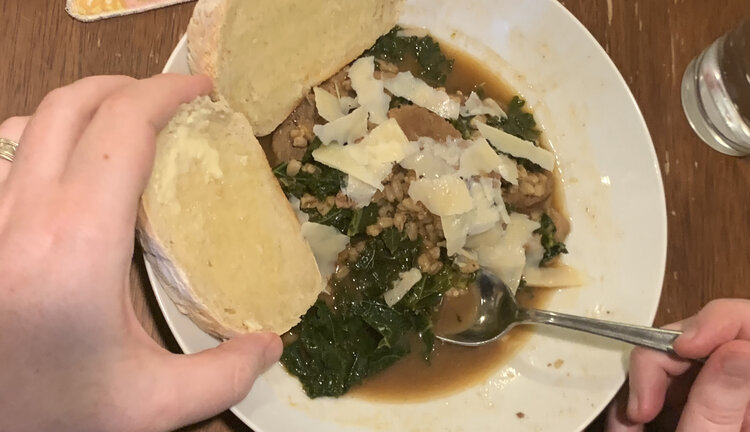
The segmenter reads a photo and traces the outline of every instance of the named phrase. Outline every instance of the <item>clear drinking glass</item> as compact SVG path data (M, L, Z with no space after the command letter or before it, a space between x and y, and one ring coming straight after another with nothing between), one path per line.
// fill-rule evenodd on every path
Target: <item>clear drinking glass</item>
M746 20L738 27L717 40L689 64L683 78L681 91L684 111L693 129L705 142L715 149L728 155L739 156L750 155L750 20Z

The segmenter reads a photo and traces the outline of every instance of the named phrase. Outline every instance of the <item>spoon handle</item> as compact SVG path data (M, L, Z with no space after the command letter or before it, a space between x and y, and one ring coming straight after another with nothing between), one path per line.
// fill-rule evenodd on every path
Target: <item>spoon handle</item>
M673 342L682 332L676 331L646 327L575 316L549 311L530 309L522 310L523 322L530 323L547 324L585 332L669 353L674 354Z

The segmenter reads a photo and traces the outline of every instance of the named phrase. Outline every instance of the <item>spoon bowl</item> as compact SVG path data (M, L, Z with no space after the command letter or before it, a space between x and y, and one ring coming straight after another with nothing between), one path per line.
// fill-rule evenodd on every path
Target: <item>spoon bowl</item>
M674 354L673 342L682 332L607 321L535 309L521 307L509 287L497 278L481 270L477 282L479 297L476 320L468 329L454 334L436 334L437 338L447 343L471 347L476 347L492 343L503 337L514 327L524 324L546 324L585 332L617 340Z

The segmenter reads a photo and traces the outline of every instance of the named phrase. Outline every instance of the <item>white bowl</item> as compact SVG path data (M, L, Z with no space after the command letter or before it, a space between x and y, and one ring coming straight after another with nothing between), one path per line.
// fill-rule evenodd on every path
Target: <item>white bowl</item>
M657 160L645 122L621 75L595 40L575 18L554 0L471 0L464 1L408 0L401 24L428 28L431 33L479 58L528 100L558 157L573 231L568 239L568 261L588 273L589 283L583 288L555 293L549 305L549 309L645 325L652 323L660 296L666 253L666 214L663 189ZM520 352L483 383L456 394L425 402L399 404L372 402L354 398L309 400L298 383L278 365L258 380L250 394L231 410L257 432L307 431L314 432L383 430L388 431L531 431L542 430L569 431L582 429L603 409L624 380L629 349L625 345L565 331L540 328ZM168 323L183 351L191 353L215 346L217 341L204 333L175 308L148 268L152 286ZM181 40L165 68L166 72L188 73L185 39Z

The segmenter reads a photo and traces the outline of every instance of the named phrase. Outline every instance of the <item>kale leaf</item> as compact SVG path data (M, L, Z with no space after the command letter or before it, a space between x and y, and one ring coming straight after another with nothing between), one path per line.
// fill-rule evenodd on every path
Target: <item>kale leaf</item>
M470 139L476 130L472 124L471 126L471 120L475 117L473 116L465 117L460 115L457 119L448 120L451 124L457 130L461 133L463 139Z
M298 334L297 340L286 346L281 357L281 362L289 372L298 377L309 397L336 396L344 395L352 386L361 382L363 378L383 370L408 353L408 348L404 336L409 328L407 319L391 308L371 301L358 304L352 314L346 315L334 312L325 302L319 300L308 310L295 330Z
M536 127L536 122L532 114L522 110L526 102L518 96L514 96L508 106L506 117L501 118L490 116L487 121L488 125L501 129L507 133L528 141L530 141L537 145L536 140L539 136L540 132Z
M372 56L391 63L399 63L404 61L407 55L412 49L411 47L415 42L416 37L402 37L398 36L398 32L403 29L399 26L395 26L386 34L378 38L374 45L364 52L363 56Z
M543 213L540 222L541 226L533 233L541 235L541 243L545 250L540 266L542 266L546 264L555 257L559 255L568 253L566 246L563 242L559 242L554 238L557 230L553 221L547 213Z
M406 105L412 105L413 103L407 99L402 97L396 96L392 96L391 99L389 106L389 109L397 108Z
M450 72L452 71L454 60L447 58L440 49L439 43L435 41L430 35L417 39L413 49L418 62L422 69L419 74L426 82L437 85L441 85L445 83Z
M369 205L362 208L353 210L351 219L349 223L346 231L341 231L350 237L364 233L367 227L377 222L379 208L376 203L370 203Z
M283 190L286 195L290 195L300 198L305 194L310 194L321 200L325 200L325 198L332 195L336 195L344 184L346 178L346 174L340 171L314 161L311 153L321 145L320 139L316 137L309 145L305 154L300 162L304 165L307 164L313 165L316 169L314 173L310 173L303 171L298 172L296 176L289 176L286 172L288 163L284 162L276 166L273 171Z
M443 85L453 68L454 61L446 57L440 48L439 43L428 35L424 37L412 36L399 36L400 27L396 26L387 33L379 38L372 47L364 52L363 56L372 56L391 63L399 64L412 59L419 65L419 70L415 72L428 83L434 86Z
M319 224L331 226L337 229L342 233L346 233L351 223L354 212L350 209L343 209L335 206L324 215L321 215L316 208L303 209L303 211L309 215L309 222L319 223Z

